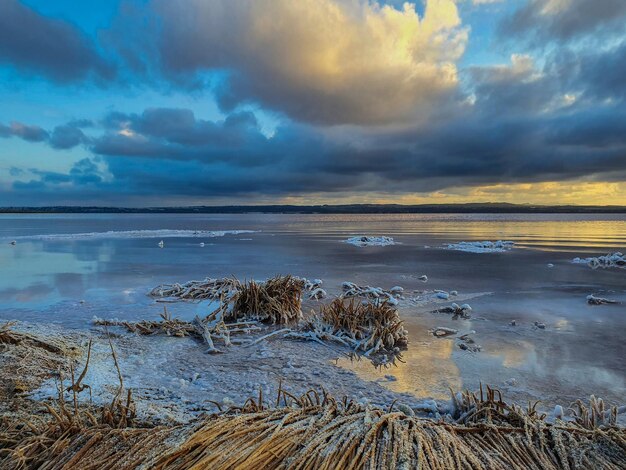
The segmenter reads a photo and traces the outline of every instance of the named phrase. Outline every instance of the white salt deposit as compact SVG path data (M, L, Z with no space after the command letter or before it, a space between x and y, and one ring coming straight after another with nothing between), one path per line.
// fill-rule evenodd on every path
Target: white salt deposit
M504 252L513 248L515 242L498 240L499 241L470 241L472 242L463 241L447 245L447 248L454 250L475 253L489 253Z
M355 236L344 241L352 245L361 247L368 246L386 246L395 244L393 237L382 236L378 237L374 236Z
M117 231L94 232L80 233L48 234L18 237L19 239L34 240L70 240L93 239L122 239L167 238L206 237L212 238L245 233L253 233L256 231L246 230L232 230L216 231L160 229L158 230L139 230Z
M597 257L581 258L577 257L572 260L573 263L580 264L586 264L593 269L602 268L619 268L626 269L626 257L620 252L615 252L615 253Z

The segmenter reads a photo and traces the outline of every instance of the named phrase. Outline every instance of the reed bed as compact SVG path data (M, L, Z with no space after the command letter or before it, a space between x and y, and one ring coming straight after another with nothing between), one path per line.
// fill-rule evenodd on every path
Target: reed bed
M392 405L387 409L367 407L346 399L337 400L323 392L311 391L298 398L279 387L276 402L268 407L261 396L249 400L242 406L209 417L198 423L178 427L128 428L121 429L101 424L70 429L57 426L41 435L35 426L0 433L0 463L4 468L77 469L117 468L127 470L143 468L178 470L207 468L260 469L272 468L283 469L390 469L394 468L449 469L563 469L586 468L620 469L626 467L626 432L610 423L586 427L576 422L559 421L547 424L531 405L526 409L507 405L496 390L488 389L486 396L467 393L457 395L457 422L428 420L415 417L410 410L399 411ZM590 416L596 404L584 410Z
M226 347L232 345L231 335L235 333L248 333L260 329L259 324L283 325L288 327L270 333L250 343L251 344L279 335L290 338L314 340L318 342L334 341L349 347L353 353L369 356L380 355L382 365L390 362L384 356L391 353L392 361L400 357L400 350L406 347L409 336L403 326L394 303L390 302L386 294L377 297L377 291L364 290L367 301L358 301L359 293L349 294L350 299L338 298L328 304L321 304L318 312L304 318L302 312L302 291L311 291L310 298L318 298L314 295L320 288L321 280L312 281L288 275L275 277L261 283L257 281L224 283L219 285L228 285L232 294L226 298L222 297L220 307L203 319L197 317L191 322L170 318L165 307L160 321L127 322L123 321L96 319L95 324L103 326L122 326L132 332L144 335L164 335L180 337L192 336L208 344L207 352L218 353L223 352L215 346L215 339L220 339ZM187 294L198 298L197 291L186 290ZM158 290L159 294L171 295L170 291Z

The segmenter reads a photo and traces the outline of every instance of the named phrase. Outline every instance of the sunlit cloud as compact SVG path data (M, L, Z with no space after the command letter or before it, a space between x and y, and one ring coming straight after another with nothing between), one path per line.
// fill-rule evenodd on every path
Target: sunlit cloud
M458 82L456 61L463 55L469 32L462 26L456 4L451 0L427 0L423 16L417 14L414 4L406 3L400 9L363 0L306 0L295 2L287 0L187 0L181 5L166 1L155 2L163 23L163 36L160 48L162 61L169 73L178 74L221 68L229 70L229 79L217 93L222 105L228 107L250 100L286 113L294 118L322 124L388 124L427 115L438 102L454 91Z

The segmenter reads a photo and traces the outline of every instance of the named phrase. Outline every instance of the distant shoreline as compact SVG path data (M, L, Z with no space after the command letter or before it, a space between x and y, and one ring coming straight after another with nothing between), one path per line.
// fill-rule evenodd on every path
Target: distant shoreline
M69 214L88 213L106 213L165 214L233 214L256 213L287 214L406 214L449 213L537 213L585 213L626 214L626 206L529 205L524 205L497 203L470 203L466 204L433 204L411 205L379 204L324 205L251 205L209 206L157 207L140 207L136 208L124 207L66 206L28 207L8 207L0 208L0 214L39 213L65 213Z

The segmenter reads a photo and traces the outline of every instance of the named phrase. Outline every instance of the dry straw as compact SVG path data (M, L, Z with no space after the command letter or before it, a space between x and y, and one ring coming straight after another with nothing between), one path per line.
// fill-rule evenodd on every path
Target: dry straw
M489 389L486 397L477 397L468 393L458 396L458 423L421 419L391 408L387 410L366 407L345 399L338 401L324 393L310 392L297 398L280 388L275 404L265 406L262 397L248 400L245 405L210 417L200 424L175 427L133 428L120 429L98 423L70 430L59 426L42 434L35 426L0 434L0 463L5 468L78 469L193 469L216 468L256 469L279 468L306 469L410 469L563 469L586 468L621 469L626 466L626 436L624 430L611 425L589 428L577 423L558 422L549 425L530 407L526 410L505 404L496 391ZM593 405L585 413L594 414Z

